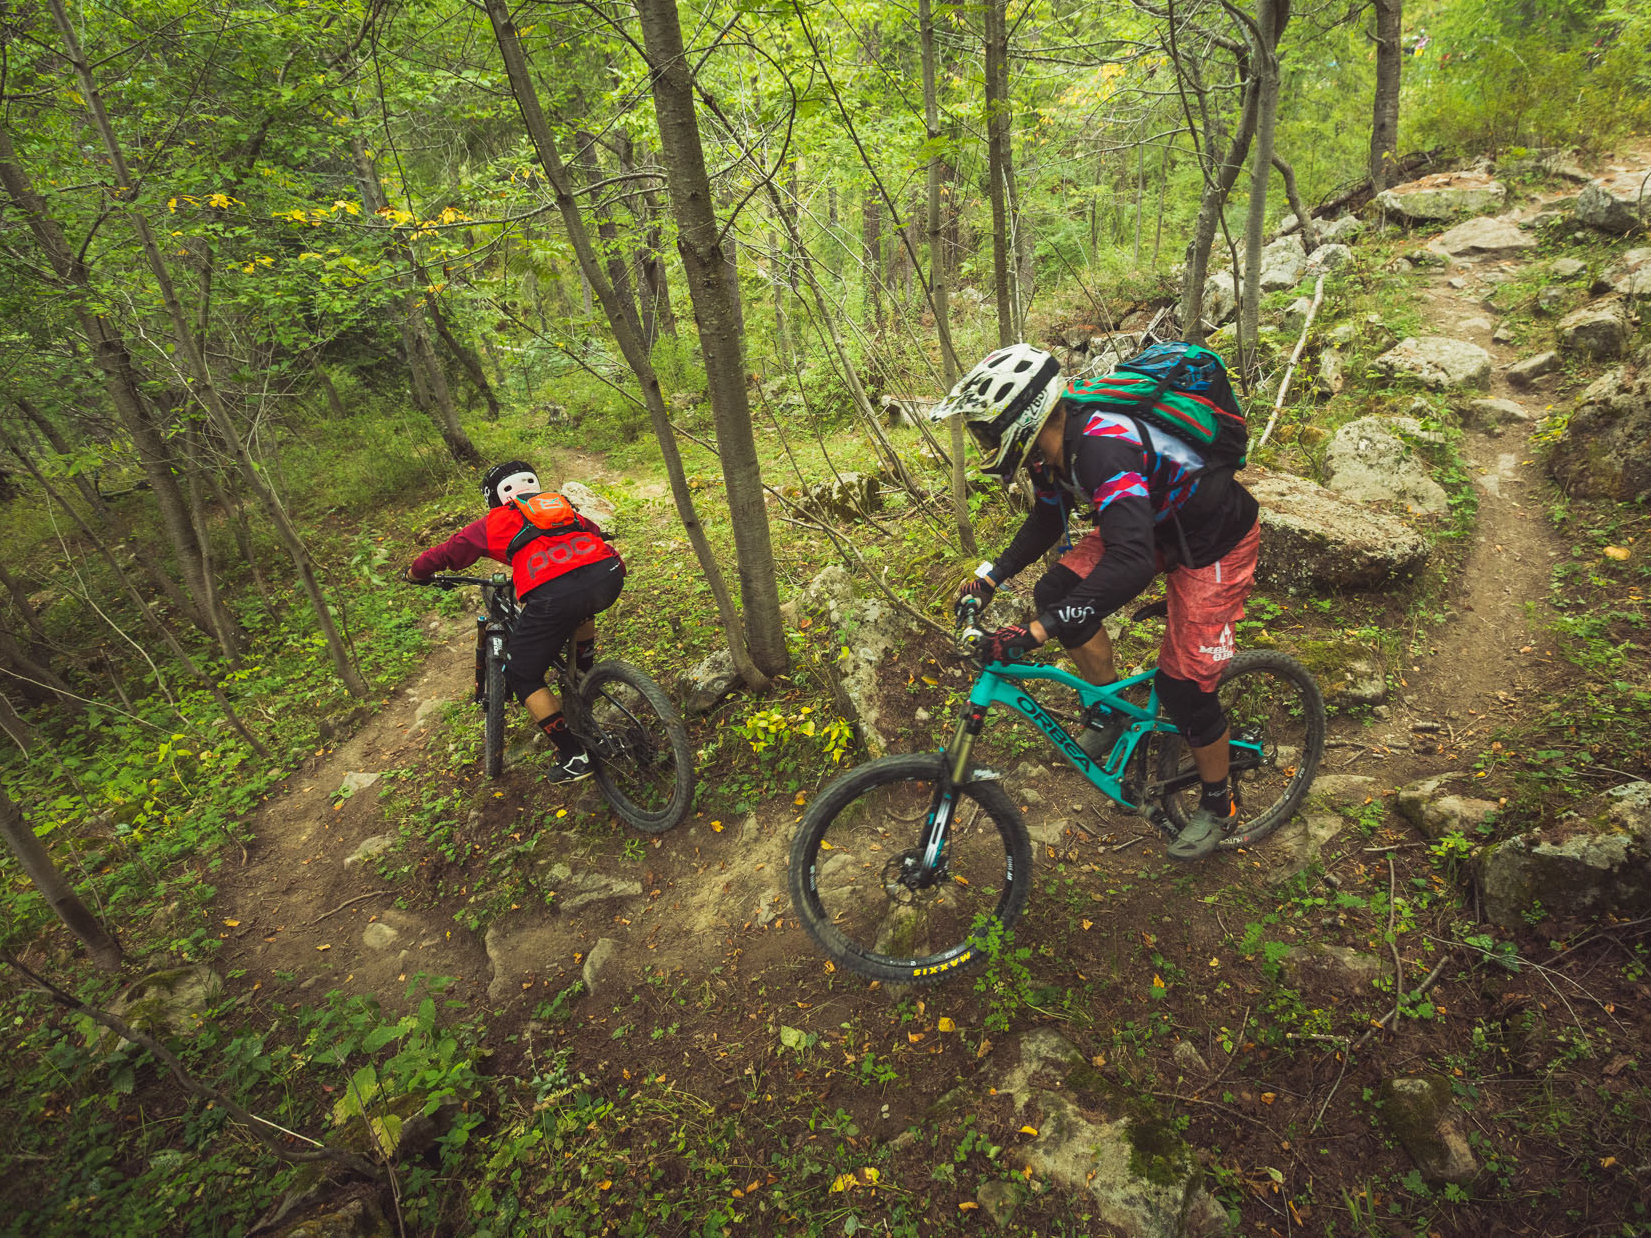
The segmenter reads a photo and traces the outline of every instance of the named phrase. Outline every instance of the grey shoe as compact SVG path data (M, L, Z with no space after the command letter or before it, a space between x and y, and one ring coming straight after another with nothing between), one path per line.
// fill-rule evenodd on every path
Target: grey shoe
M558 784L578 781L590 776L592 772L591 760L587 752L581 749L571 754L557 757L546 774L546 781L552 784Z
M1188 822L1168 848L1170 858L1189 861L1200 860L1213 854L1217 849L1219 842L1236 819L1236 808L1232 809L1226 817L1219 816L1207 809L1200 807L1192 815Z
M1086 718L1086 724L1077 737L1077 745L1090 759L1098 764L1103 764L1127 726L1125 716L1096 706Z

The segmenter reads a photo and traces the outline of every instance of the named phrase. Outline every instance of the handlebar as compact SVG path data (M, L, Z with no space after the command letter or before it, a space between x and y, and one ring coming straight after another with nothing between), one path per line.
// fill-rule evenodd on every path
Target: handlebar
M440 575L432 577L424 583L445 591L471 584L483 588L500 588L510 584L510 576L505 573L495 573L489 578L452 575Z
M985 607L978 597L964 597L958 601L954 609L954 617L959 630L956 642L956 651L959 657L978 664L980 660L980 646L987 634L978 621Z

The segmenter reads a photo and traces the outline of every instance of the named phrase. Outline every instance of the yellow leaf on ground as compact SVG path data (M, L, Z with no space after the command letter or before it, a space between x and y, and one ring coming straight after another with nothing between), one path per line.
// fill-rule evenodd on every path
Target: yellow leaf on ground
M800 806L806 803L806 796L804 792L799 791L794 798L794 804Z
M962 1201L958 1206L960 1211L968 1211L977 1210L980 1206L976 1201Z
M719 820L714 820L710 823L713 831L716 832L722 832L723 828L723 823Z
M1260 1100L1265 1104L1272 1104L1276 1099L1276 1094L1271 1092L1265 1092L1260 1095Z
M1020 1133L1028 1135L1035 1136L1039 1133L1036 1127L1029 1125L1023 1125L1020 1129Z
M943 1033L956 1031L956 1024L954 1020L948 1017L941 1017L938 1021L938 1030Z
M223 924L229 927L235 927L239 926L241 922L236 919L224 919Z
M1629 559L1631 553L1626 547L1614 546L1606 546L1603 550L1604 555L1615 560L1622 561Z
M324 951L329 950L332 948L331 944L323 944L316 947L318 951Z

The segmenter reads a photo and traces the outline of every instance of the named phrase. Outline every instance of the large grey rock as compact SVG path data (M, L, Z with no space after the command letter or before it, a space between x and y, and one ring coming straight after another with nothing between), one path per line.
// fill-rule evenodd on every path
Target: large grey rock
M1481 254L1507 254L1533 248L1537 245L1536 239L1519 228L1515 223L1502 218L1478 217L1463 222L1450 229L1431 242L1432 247L1454 256Z
M1615 173L1595 179L1584 186L1578 195L1573 213L1578 222L1603 231L1626 234L1644 226L1651 226L1651 174L1644 171Z
M1323 273L1337 271L1348 265L1353 260L1353 250L1345 244L1331 243L1322 245L1309 255L1303 273L1310 277Z
M1481 388L1488 386L1492 360L1483 348L1470 342L1442 337L1407 338L1375 359L1373 366L1377 372L1396 378L1410 378L1433 390Z
M1631 337L1623 302L1616 297L1581 308L1560 320L1557 327L1560 344L1566 350L1597 358L1615 358L1623 354Z
M1366 231L1368 227L1363 221L1352 215L1348 215L1327 224L1321 223L1318 235L1323 242L1328 243L1350 244Z
M833 629L834 655L822 661L841 716L853 725L861 742L874 758L888 751L888 740L882 728L881 689L886 676L882 664L894 647L894 637L907 626L882 597L858 597L852 577L838 564L823 569L808 586L803 599L804 607L822 613Z
M1563 438L1554 446L1549 458L1549 471L1570 495L1633 502L1651 493L1651 347L1640 350L1634 367L1619 367L1589 387L1568 422Z
M335 793L335 798L347 798L374 785L382 775L377 771L351 771L346 773L339 788Z
M995 1081L997 1094L1010 1096L1018 1115L1036 1127L1038 1135L1017 1143L1005 1153L1010 1163L1084 1198L1084 1208L1109 1232L1133 1238L1203 1238L1225 1230L1225 1213L1201 1186L1203 1173L1192 1151L1168 1121L1142 1113L1106 1112L1097 1107L1100 1090L1088 1082L1095 1071L1073 1045L1052 1030L1040 1029L1022 1035L1006 1056L1011 1063Z
M624 879L590 871L573 872L558 884L556 906L565 913L571 913L595 904L641 897L642 892L641 881Z
M1323 861L1324 849L1347 827L1347 819L1336 812L1308 812L1295 814L1271 836L1262 855L1267 871L1264 879L1269 886L1276 887L1286 885L1299 874Z
M1235 292L1233 272L1229 269L1219 271L1209 276L1205 283L1202 317L1211 328L1219 327L1237 313L1238 297Z
M343 861L343 866L348 867L361 863L389 849L396 842L393 834L379 834L364 839Z
M1603 271L1590 290L1596 293L1616 292L1630 298L1651 297L1651 247L1636 247L1625 252Z
M584 960L581 973L581 978L587 993L596 994L613 985L622 962L623 952L620 943L613 938L602 937L594 944Z
M392 948L400 937L400 933L392 925L379 921L369 924L362 932L362 944L369 949L382 951Z
M1262 249L1260 260L1261 270L1259 280L1262 291L1274 291L1292 288L1301 281L1307 264L1307 259L1303 243L1297 234L1279 238Z
M1424 838L1434 841L1450 833L1466 834L1481 825L1488 824L1499 810L1498 802L1441 793L1446 783L1467 777L1461 773L1446 773L1399 788L1395 796L1395 810L1411 823Z
M1382 1116L1428 1182L1466 1184L1479 1173L1480 1166L1469 1145L1459 1114L1452 1103L1450 1082L1442 1075L1428 1075L1390 1079L1382 1087Z
M689 669L682 675L679 685L685 715L696 716L709 712L723 699L741 685L741 679L735 667L731 653L725 647L712 653Z
M1550 271L1557 279L1568 280L1573 279L1586 271L1586 264L1574 258L1565 257L1554 260L1550 265Z
M1332 347L1324 350L1319 357L1315 382L1315 393L1323 398L1330 398L1340 393L1346 383L1346 371L1345 360L1339 349Z
M615 505L608 499L598 494L584 483L572 479L563 481L559 491L583 515L590 519L606 532L615 531L617 516Z
M1325 464L1330 473L1329 488L1350 498L1366 502L1398 502L1409 508L1436 515L1449 511L1448 499L1442 487L1429 475L1425 463L1391 429L1387 421L1371 415L1345 424L1335 433L1326 452Z
M1499 209L1506 198L1506 188L1483 172L1460 171L1435 174L1383 191L1374 198L1377 209L1390 216L1412 223L1442 220L1461 215L1480 214Z
M1262 543L1257 577L1268 586L1305 591L1315 589L1371 588L1413 575L1429 557L1424 538L1395 517L1302 478L1252 467L1241 474L1244 483L1261 505Z
M831 481L811 485L804 490L801 505L806 511L828 520L847 523L863 519L881 509L881 490L877 477L855 472L842 473Z
M223 977L203 963L153 971L134 982L109 1004L108 1010L136 1030L160 1037L192 1035L204 1025L207 1015L224 995ZM104 1045L116 1044L114 1032L98 1032L96 1043ZM131 1043L119 1038L117 1048Z
M1560 360L1557 352L1550 350L1525 359L1509 367L1506 373L1509 383L1518 388L1529 388L1540 378L1556 371L1560 368Z
M1485 914L1493 923L1510 928L1521 926L1527 913L1538 911L1562 919L1581 919L1608 914L1634 918L1651 914L1651 783L1639 781L1621 785L1595 798L1550 826L1508 839L1482 853L1479 874Z
M1481 428L1494 431L1509 423L1529 423L1533 415L1522 405L1515 401L1497 398L1480 398L1469 402L1464 412L1464 422Z
M1321 943L1291 946L1279 963L1285 981L1295 988L1311 987L1316 992L1326 989L1340 994L1355 995L1367 992L1385 970L1381 958L1345 947Z

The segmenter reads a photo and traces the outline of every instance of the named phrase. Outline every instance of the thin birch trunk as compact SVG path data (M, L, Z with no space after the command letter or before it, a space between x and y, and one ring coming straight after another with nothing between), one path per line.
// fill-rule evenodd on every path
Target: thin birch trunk
M0 787L0 834L24 871L61 921L86 947L95 966L104 971L116 971L123 960L123 951L112 933L97 918L74 891L69 882L55 865L14 800Z

